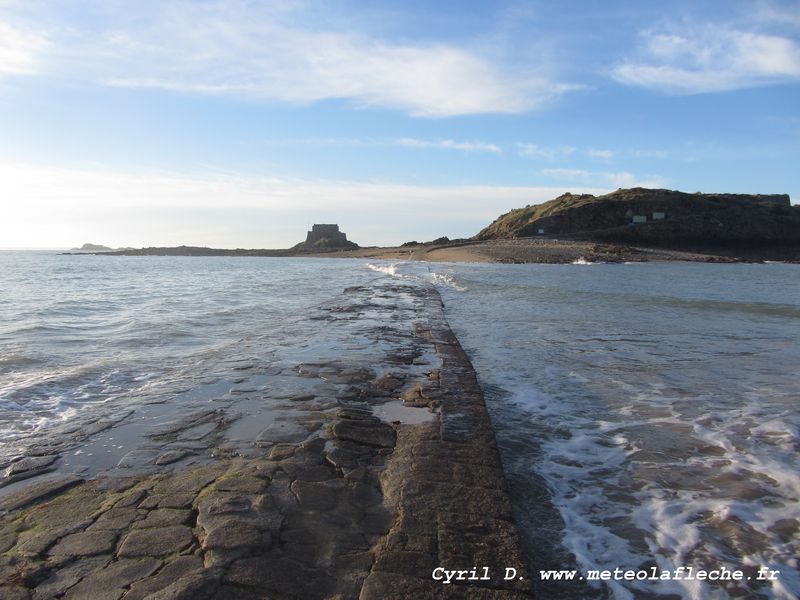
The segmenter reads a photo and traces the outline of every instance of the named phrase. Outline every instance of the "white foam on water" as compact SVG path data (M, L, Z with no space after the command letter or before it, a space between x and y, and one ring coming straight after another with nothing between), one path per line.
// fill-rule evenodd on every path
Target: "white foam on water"
M370 263L366 266L371 270L395 277L402 277L402 275L397 272L397 264L394 263L390 264L378 264Z
M457 291L462 292L466 291L465 287L459 284L456 278L452 273L444 272L439 273L435 272L429 273L429 278L432 283L438 287L444 286L449 287Z

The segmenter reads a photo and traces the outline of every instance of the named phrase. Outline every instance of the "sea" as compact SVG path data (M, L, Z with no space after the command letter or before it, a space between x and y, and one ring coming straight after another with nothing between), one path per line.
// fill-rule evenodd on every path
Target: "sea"
M207 379L215 364L234 364L298 343L285 325L349 288L394 278L439 289L447 319L475 367L495 429L519 525L540 598L795 598L800 596L800 271L799 265L669 263L538 265L468 264L256 257L121 257L0 251L0 464L23 451L31 438L121 405L133 411L146 402L169 401ZM686 577L688 570L741 570L751 580L734 587ZM675 575L657 580L617 579L586 581L591 571L617 570ZM547 581L541 571L574 569L582 584Z

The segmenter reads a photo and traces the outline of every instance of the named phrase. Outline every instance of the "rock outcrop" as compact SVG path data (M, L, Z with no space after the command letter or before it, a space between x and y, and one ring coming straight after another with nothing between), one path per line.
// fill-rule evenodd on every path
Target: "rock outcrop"
M353 242L347 240L346 234L340 231L337 224L314 224L311 231L307 231L307 237L306 241L294 246L292 250L299 251L311 251L316 252L330 250L342 250L357 249L359 246Z
M475 236L476 240L506 239L542 235L572 236L595 241L608 241L667 246L692 244L750 246L785 244L790 245L800 244L800 207L792 206L788 194L764 195L687 193L663 189L632 188L619 190L602 196L565 194L546 203L513 210L501 216Z

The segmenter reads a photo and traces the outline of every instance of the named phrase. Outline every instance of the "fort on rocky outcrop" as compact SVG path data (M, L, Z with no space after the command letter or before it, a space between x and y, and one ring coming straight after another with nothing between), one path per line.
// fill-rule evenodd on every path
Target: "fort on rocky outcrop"
M357 249L359 246L353 242L347 240L346 234L340 231L338 224L314 224L311 230L307 232L307 236L306 241L296 245L293 249L298 250L316 251L332 249Z
M314 244L323 240L327 240L329 244L340 243L346 243L347 241L346 234L340 231L337 224L314 224L311 231L307 232L306 244Z

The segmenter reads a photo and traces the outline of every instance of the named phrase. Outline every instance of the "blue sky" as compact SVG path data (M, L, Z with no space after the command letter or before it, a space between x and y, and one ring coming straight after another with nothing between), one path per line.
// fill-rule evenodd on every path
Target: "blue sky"
M336 222L361 245L468 236L508 209L544 201L567 191L604 192L637 185L695 191L787 193L800 196L800 0L663 1L367 2L292 0L140 0L134 3L117 0L0 0L0 247L59 247L89 242L128 246L193 244L223 247L284 247L301 240L309 223Z

